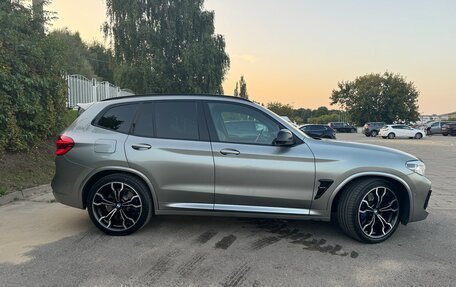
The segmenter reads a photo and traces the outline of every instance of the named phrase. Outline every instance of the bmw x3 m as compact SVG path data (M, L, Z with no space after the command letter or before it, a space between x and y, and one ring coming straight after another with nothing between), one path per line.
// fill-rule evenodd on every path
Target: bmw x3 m
M87 210L91 220L103 232L113 235L127 235L139 230L155 215L214 215L323 220L336 220L347 235L362 242L379 243L392 235L400 223L404 224L425 219L428 214L426 210L431 192L431 182L424 176L425 164L417 158L401 151L372 145L313 139L277 115L263 107L244 99L226 96L192 95L146 95L112 99L92 104L62 133L56 142L56 173L52 182L55 198L63 204Z

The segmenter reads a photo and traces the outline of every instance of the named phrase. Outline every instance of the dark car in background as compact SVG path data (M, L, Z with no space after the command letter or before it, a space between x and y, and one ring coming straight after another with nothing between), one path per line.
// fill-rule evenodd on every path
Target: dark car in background
M381 128L387 124L384 122L368 122L363 126L362 133L369 137L376 137L378 134Z
M355 133L357 128L344 122L331 122L327 125L337 132L344 133Z
M456 124L456 122L454 121L439 121L431 124L426 130L426 131L428 135L432 135L439 134L448 135L448 133L445 134L444 131L444 126L450 124Z
M309 136L315 139L325 138L328 139L336 139L335 131L330 127L328 125L318 124L307 124L300 127L300 130L307 134Z
M452 136L456 136L456 122L449 122L445 124L443 124L441 129L442 135L446 136L450 135Z

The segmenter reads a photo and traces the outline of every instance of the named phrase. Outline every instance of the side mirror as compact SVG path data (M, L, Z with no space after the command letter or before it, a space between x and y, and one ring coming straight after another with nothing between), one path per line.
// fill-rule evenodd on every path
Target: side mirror
M281 129L278 133L276 138L274 141L274 145L281 146L289 146L294 144L295 143L293 135L289 130L285 129Z

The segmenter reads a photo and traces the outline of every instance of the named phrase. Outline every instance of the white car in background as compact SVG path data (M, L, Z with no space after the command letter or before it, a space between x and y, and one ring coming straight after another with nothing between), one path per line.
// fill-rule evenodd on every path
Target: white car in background
M406 125L397 124L395 125L387 125L381 128L379 132L379 135L383 138L393 139L396 138L411 138L420 139L424 137L425 137L426 133L422 130L412 128Z

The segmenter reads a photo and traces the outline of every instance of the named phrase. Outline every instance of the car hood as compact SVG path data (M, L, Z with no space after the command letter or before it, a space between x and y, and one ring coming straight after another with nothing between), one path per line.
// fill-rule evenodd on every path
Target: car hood
M395 149L376 145L361 143L347 142L343 141L321 140L307 140L309 147L313 151L316 158L326 157L323 155L329 151L333 154L337 154L341 157L349 157L353 156L360 157L371 157L373 158L381 156L392 157L402 160L408 161L409 160L417 160L418 158L408 153Z

